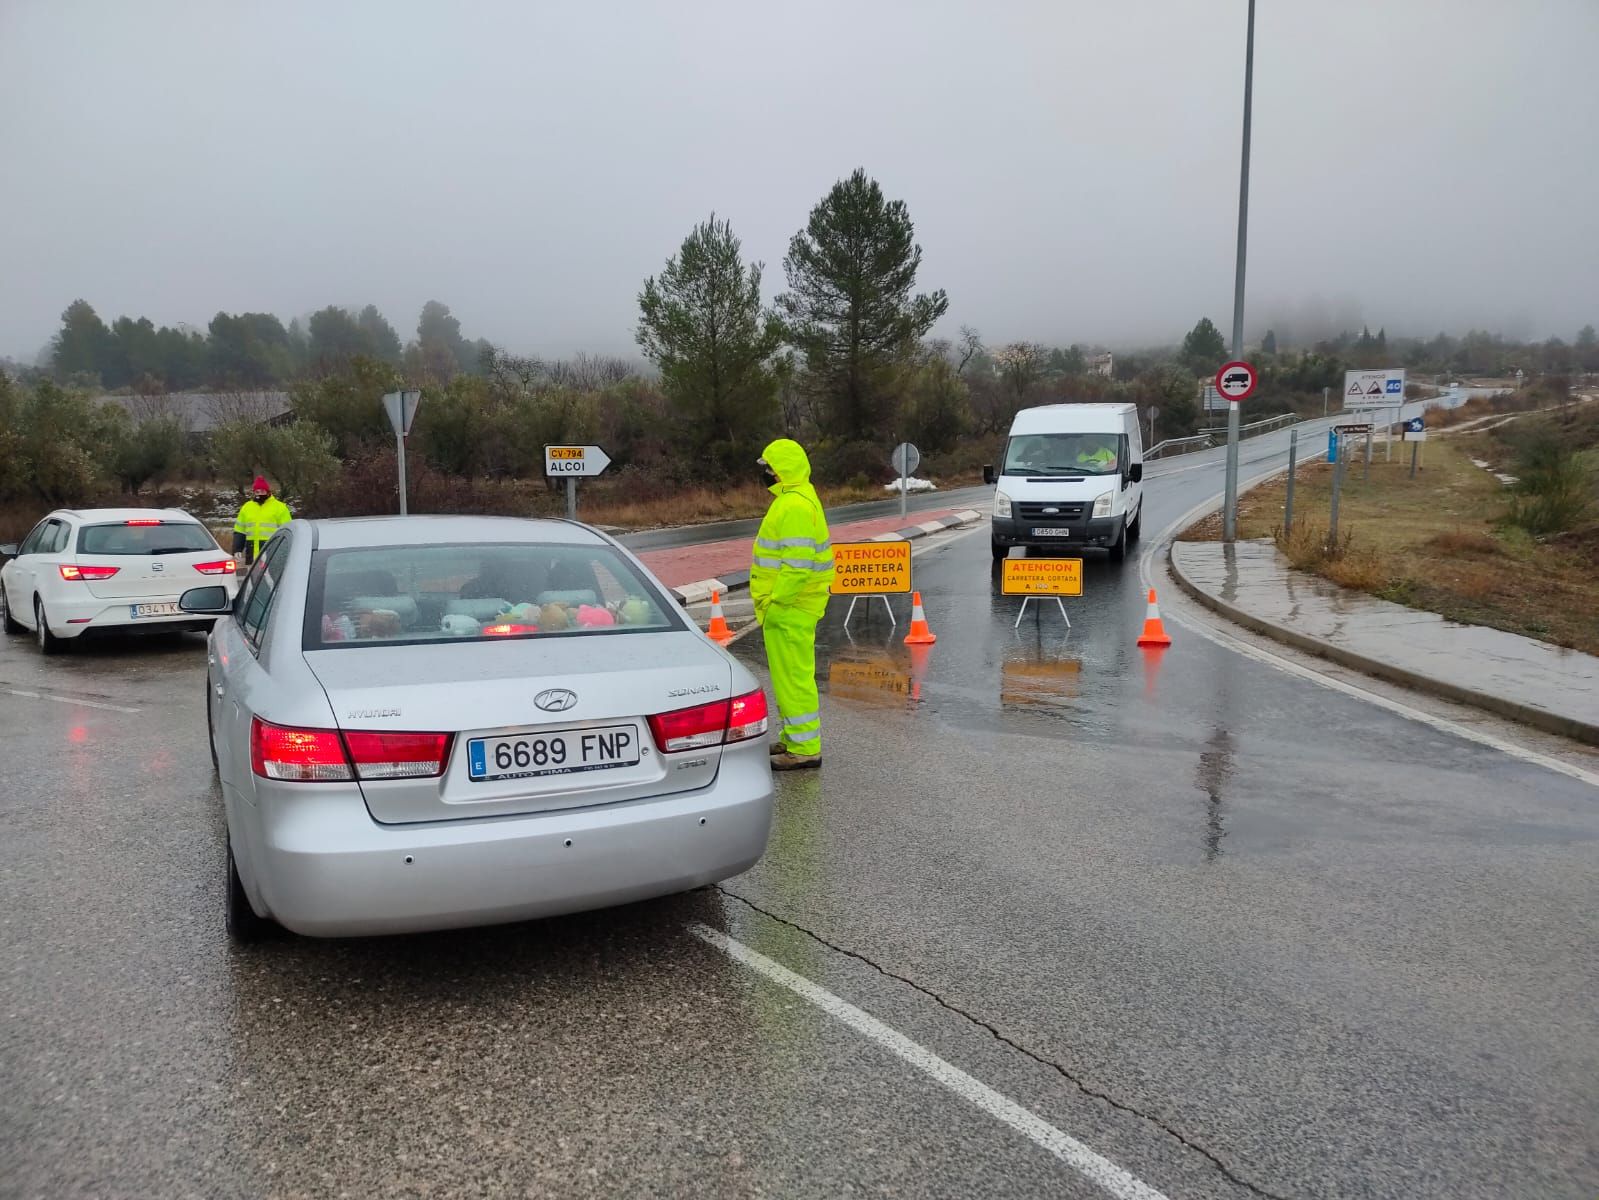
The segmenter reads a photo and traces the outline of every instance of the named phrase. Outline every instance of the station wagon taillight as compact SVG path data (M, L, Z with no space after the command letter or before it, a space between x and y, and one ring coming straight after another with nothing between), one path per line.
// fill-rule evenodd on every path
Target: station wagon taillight
M365 780L436 777L442 773L447 762L451 734L374 731L339 731L283 727L254 718L251 727L252 770L261 777L287 782L344 782L356 777Z
M61 577L67 581L99 581L111 578L121 569L113 566L81 566L69 564L60 564L59 569Z
M201 574L210 575L225 575L234 574L236 570L236 564L234 560L227 559L216 561L194 564L194 569Z
M674 753L734 743L763 735L768 730L765 692L758 690L729 701L720 701L650 716L648 720L658 746L663 753Z

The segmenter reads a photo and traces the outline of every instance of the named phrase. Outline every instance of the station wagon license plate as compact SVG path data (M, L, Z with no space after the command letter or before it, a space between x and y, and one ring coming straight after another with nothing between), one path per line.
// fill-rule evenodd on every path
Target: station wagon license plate
M132 619L154 617L177 616L181 611L177 603L173 602L136 604L130 606Z
M622 725L607 727L550 731L468 740L469 779L478 782L578 773L637 765L640 760L640 740L637 726Z
M1031 530L1032 536L1057 537L1069 537L1073 534L1071 528L1045 527L1039 527Z

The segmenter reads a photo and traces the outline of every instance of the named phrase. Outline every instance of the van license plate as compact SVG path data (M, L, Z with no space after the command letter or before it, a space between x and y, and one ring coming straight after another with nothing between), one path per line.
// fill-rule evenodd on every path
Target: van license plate
M1031 529L1032 536L1051 537L1069 537L1073 534L1070 528L1044 527Z
M640 760L640 743L637 726L620 726L550 731L498 737L473 739L468 742L469 778L475 782L525 778L578 773L636 765Z

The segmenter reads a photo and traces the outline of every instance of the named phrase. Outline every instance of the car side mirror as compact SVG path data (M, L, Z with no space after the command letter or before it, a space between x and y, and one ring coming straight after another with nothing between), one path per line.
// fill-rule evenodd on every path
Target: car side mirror
M1137 483L1142 481L1143 477L1143 466L1140 462L1129 465L1128 472L1128 477L1129 481Z
M996 476L994 468L992 464L985 464L982 469L984 484L993 486L996 482Z
M188 589L181 596L178 603L180 611L197 615L223 615L229 613L232 607L226 588L219 585Z
M0 559L9 559L17 557L19 548L17 544L5 544L0 546Z

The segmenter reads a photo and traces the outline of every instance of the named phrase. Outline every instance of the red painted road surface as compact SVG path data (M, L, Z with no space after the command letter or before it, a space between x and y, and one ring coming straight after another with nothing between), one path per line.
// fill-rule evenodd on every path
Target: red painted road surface
M753 538L746 537L677 548L645 551L639 554L640 559L669 587L677 587L750 569ZM831 526L830 531L834 542L867 540L877 535L950 516L956 509L934 511L920 511L902 518L894 516Z

